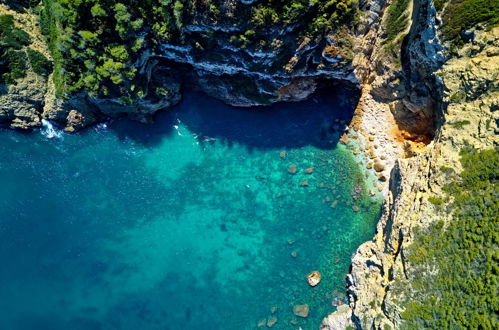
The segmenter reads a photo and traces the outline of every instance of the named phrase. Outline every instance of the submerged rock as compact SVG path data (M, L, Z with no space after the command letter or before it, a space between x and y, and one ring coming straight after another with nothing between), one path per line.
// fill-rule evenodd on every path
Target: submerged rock
M271 328L272 327L276 324L278 320L277 317L274 316L270 317L267 321L267 327Z
M309 311L309 306L306 304L302 305L295 305L293 308L293 313L297 316L304 318L308 317Z
M309 184L308 180L303 180L300 185L303 187L308 187L309 185Z
M292 174L296 174L297 172L297 166L294 164L290 164L288 167L288 173Z
M282 151L279 153L279 157L282 159L286 159L287 155L286 151Z
M308 282L310 286L314 287L319 284L319 283L321 280L321 274L317 271L312 271L311 273L307 275L307 282Z
M308 168L307 167L304 171L305 174L312 174L314 172L314 168L312 167Z

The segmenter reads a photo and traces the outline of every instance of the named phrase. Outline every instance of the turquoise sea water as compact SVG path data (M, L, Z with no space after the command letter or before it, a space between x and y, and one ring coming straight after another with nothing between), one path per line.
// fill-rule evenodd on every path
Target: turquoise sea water
M351 108L335 96L320 95L308 102L278 105L263 111L234 109L194 92L186 96L180 106L157 117L155 125L147 126L124 120L99 125L78 134L49 138L40 131L29 134L0 129L0 329L255 329L261 321L273 316L278 320L272 329L318 329L322 318L334 310L331 302L340 299L351 256L360 243L372 237L380 208L380 202L367 195L362 174L350 153L336 143L338 136L329 129L335 118L348 118ZM312 269L322 272L322 282L312 289L304 278ZM292 307L297 304L309 304L311 313L306 319L293 316ZM297 174L290 174L287 167L296 164ZM314 170L310 175L302 172L311 166Z

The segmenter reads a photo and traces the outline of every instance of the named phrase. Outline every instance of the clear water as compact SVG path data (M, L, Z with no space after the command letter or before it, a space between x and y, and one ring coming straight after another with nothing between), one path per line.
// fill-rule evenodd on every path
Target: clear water
M260 321L273 316L278 317L273 329L317 329L323 317L334 310L332 303L342 291L351 256L360 243L372 237L380 207L379 201L367 196L362 174L350 153L336 143L338 136L325 130L338 116L347 118L352 109L338 97L321 95L306 103L277 105L262 112L236 110L199 94L190 94L175 110L158 116L155 125L147 126L123 120L97 126L75 135L44 135L39 131L27 134L0 129L0 329L255 329ZM323 280L317 287L310 288L304 277L312 270L320 270ZM294 304L309 304L311 314L305 319L292 315ZM363 190L356 201L351 198L356 184ZM288 173L289 164L296 164L298 171L295 175ZM308 167L315 168L312 174L302 173ZM287 151L285 160L280 157L280 151ZM360 212L353 212L352 205L360 207ZM302 187L302 180L308 180L308 187Z

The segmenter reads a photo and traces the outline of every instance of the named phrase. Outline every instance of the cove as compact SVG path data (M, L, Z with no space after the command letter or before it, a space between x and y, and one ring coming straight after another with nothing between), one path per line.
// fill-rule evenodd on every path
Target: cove
M346 96L319 94L307 102L275 105L269 108L245 110L235 109L198 93L189 93L175 109L158 115L153 125L143 125L123 119L95 126L77 134L48 137L45 130L28 133L0 130L0 308L0 329L256 329L259 323L272 317L278 319L272 329L318 329L322 318L334 310L332 302L340 299L352 254L360 244L372 237L380 210L381 200L369 196L363 173L350 152L338 142L341 125L335 119L349 120L353 112ZM310 287L304 277L313 270L321 271L322 281L315 287ZM306 319L295 316L292 309L297 304L309 304L310 312ZM296 166L296 174L288 173L291 164ZM313 173L304 173L306 168L313 168Z

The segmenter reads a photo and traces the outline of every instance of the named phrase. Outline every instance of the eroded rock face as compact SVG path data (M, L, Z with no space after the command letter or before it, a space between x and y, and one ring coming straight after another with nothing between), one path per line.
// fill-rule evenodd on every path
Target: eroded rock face
M252 43L240 44L232 39L245 35L251 25L239 18L238 13L251 11L253 1L243 1L227 0L222 3L224 14L215 20L202 12L193 12L181 26L180 37L148 45L142 52L134 64L138 74L137 83L145 92L139 99L115 98L95 98L88 94L66 95L64 99L56 98L50 78L47 83L43 111L30 109L26 104L5 101L5 109L17 109L15 113L0 112L0 117L6 122L11 122L18 126L27 128L39 125L39 118L56 121L68 131L75 131L103 118L125 116L143 122L150 122L154 113L178 103L181 94L180 85L202 91L231 105L243 107L266 105L281 101L292 102L304 100L314 93L323 81L337 81L352 88L360 88L351 61L351 51L342 45L351 43L353 32L344 27L340 35L319 36L315 38L304 37L301 30L305 23L279 24L261 27L263 37ZM166 89L167 94L155 93L158 87ZM19 91L12 90L13 98L18 98ZM17 87L22 92L24 84ZM35 88L39 91L44 88Z
M436 139L425 149L411 158L397 160L390 176L390 185L384 207L383 216L378 224L375 236L372 241L367 242L360 246L352 260L351 271L347 278L348 292L350 303L324 319L322 329L344 329L349 326L359 329L399 329L403 324L402 313L411 299L412 292L411 281L416 271L404 255L414 239L414 228L418 226L424 228L436 220L452 221L450 216L433 205L427 199L433 196L444 197L442 189L448 181L447 175L440 170L443 165L457 172L461 170L459 159L459 150L467 145L472 145L479 149L489 149L499 144L499 135L496 134L498 117L496 109L499 91L491 87L499 81L499 27L489 31L475 31L474 44L468 44L460 50L460 57L450 58L436 74L441 77L445 92L443 99L447 105L443 122L438 131ZM464 118L470 123L465 125L453 125ZM455 95L463 95L457 101Z
M47 87L46 80L42 77L30 72L26 77L18 80L16 84L8 86L0 85L0 122L3 122L14 128L27 129L38 127L41 125L41 115L43 108L45 94Z

